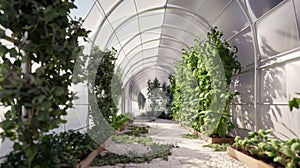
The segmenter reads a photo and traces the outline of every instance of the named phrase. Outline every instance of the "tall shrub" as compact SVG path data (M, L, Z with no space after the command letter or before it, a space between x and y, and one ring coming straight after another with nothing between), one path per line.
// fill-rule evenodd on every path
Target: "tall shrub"
M175 84L177 86L172 86L172 90L176 92L174 95L173 112L183 121L197 129L209 135L217 135L222 137L226 136L226 133L232 129L234 125L230 122L229 109L229 105L232 99L238 92L230 92L229 87L232 75L239 72L241 68L241 66L236 57L237 49L235 46L230 46L226 41L221 39L223 34L214 27L207 35L206 39L202 41L195 40L195 45L189 50L184 50L182 61L178 62L176 67Z
M76 59L81 48L78 44L78 37L87 37L88 32L81 28L81 20L72 20L68 18L71 9L77 8L72 1L67 1L55 0L51 1L45 0L18 1L12 0L0 0L0 37L11 44L11 48L1 42L0 49L1 62L0 67L0 100L3 105L11 107L5 113L5 118L0 124L1 128L5 131L1 133L2 138L10 138L14 143L14 151L18 151L25 152L26 159L28 163L29 167L37 152L43 136L50 130L57 127L61 124L67 122L61 117L67 114L67 110L72 106L73 94L68 88L72 82L72 74ZM35 62L38 68L34 71L31 71L30 66ZM21 65L27 65L26 71L22 70Z

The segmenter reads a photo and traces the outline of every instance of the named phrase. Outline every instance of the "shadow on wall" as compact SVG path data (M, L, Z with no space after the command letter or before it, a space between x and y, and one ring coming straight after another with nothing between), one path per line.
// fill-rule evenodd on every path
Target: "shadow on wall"
M271 46L266 38L262 36L261 39L260 51L262 56L263 54L262 59L264 59L270 57L270 56L279 54L280 52L277 51L272 47Z
M232 119L234 123L237 127L233 130L232 134L242 136L242 137L246 136L249 130L254 130L255 121L254 108L253 103L254 105L254 71L249 69L254 69L254 58L253 53L254 53L253 44L253 40L249 29L243 35L238 37L234 41L235 45L237 46L239 50L237 54L239 62L241 63L243 68L240 74L233 78L231 85L231 90L233 91L237 90L240 94L233 99L231 107L232 113ZM247 58L251 56L252 58Z
M260 96L260 101L258 107L258 121L259 129L274 129L276 133L274 135L280 139L291 138L290 135L298 137L295 132L289 127L289 112L287 103L288 101L286 89L286 72L283 64L282 66L273 67L259 71L261 75L261 80L259 96Z

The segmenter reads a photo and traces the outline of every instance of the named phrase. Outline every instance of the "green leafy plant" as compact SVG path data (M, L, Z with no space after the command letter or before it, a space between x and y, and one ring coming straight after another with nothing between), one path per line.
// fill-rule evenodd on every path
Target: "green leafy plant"
M235 142L234 145L237 149L241 149L245 151L249 151L251 155L256 156L259 158L263 158L265 156L272 158L274 162L277 162L282 165L288 168L295 168L298 164L300 160L300 143L299 138L296 138L288 140L282 141L275 138L269 135L269 134L274 131L270 130L260 130L257 132L249 132L247 138L246 136L243 140L242 138L238 136L235 138Z
M207 147L211 148L215 151L226 151L228 146L231 146L232 144L227 143L224 143L220 144L209 144L203 145L203 147Z
M163 112L168 116L172 115L171 112L171 108L172 104L173 96L172 92L170 88L170 85L168 85L164 82L162 85L159 81L156 76L152 81L150 80L148 80L147 85L147 90L148 90L147 94L149 101L150 99L151 114L155 116L157 116L161 113Z
M138 137L142 135L143 134L149 133L148 132L148 130L149 126L145 126L133 125L129 125L127 128L129 131L125 133L127 135L136 136Z
M74 167L98 146L87 134L83 134L72 130L66 132L62 132L58 134L49 134L43 137L40 145L39 145L35 159L30 163L33 165L39 165L39 167ZM5 161L0 165L3 167L11 168L20 167L29 167L29 166L26 160L23 160L27 157L23 151L14 151L9 154Z
M149 162L156 158L162 158L166 160L168 159L168 155L170 155L171 154L170 149L174 146L167 144L158 144L152 141L152 139L148 137L139 137L124 135L114 135L112 139L118 143L138 144L142 144L148 147L150 151L142 156L137 156L133 154L132 156L122 155L117 154L108 152L102 155L97 156L95 160L93 161L91 165L94 166L113 165L123 163L121 164L130 163L140 163Z
M194 139L195 139L199 138L199 136L195 134L186 134L182 135L183 138Z
M14 142L14 153L24 153L24 159L30 167L39 166L31 164L35 159L44 135L52 129L59 127L59 125L66 122L62 117L67 114L67 110L73 106L72 101L75 96L69 89L72 82L73 71L77 57L82 48L78 44L78 37L87 37L88 31L81 28L82 20L73 20L69 19L70 10L76 8L73 1L63 1L59 0L49 1L39 1L35 0L27 1L2 0L0 4L0 38L10 45L8 48L5 43L1 42L0 47L0 54L1 58L0 69L0 100L3 105L11 108L5 112L5 119L0 123L0 127L4 130L1 134L2 139L8 138ZM36 64L36 70L32 69L32 64ZM22 63L26 68L21 69Z
M288 102L289 104L290 111L294 110L292 109L295 108L299 109L300 105L300 98L294 98ZM299 95L300 95L300 93L296 93Z
M112 123L112 117L117 116L117 107L114 101L114 95L112 91L112 86L114 83L113 81L116 57L115 56L116 50L112 49L112 51L108 51L102 52L98 47L94 47L90 55L90 58L88 68L89 73L95 73L95 75L90 75L95 78L89 79L90 89L89 89L96 98L96 102L94 102L97 107L97 109L94 105L90 107L89 115L95 125L95 127L100 128L104 120L109 123ZM93 102L92 100L88 102ZM117 86L120 87L121 85Z
M213 136L225 137L234 127L233 123L230 121L229 106L234 96L238 95L238 92L230 92L229 87L232 75L240 72L241 66L237 59L237 48L234 46L230 46L226 41L222 39L223 34L214 27L207 35L207 37L204 41L195 40L195 45L189 50L183 50L183 59L176 64L176 73L170 81L172 85L171 89L174 95L174 99L172 107L173 113L175 118L184 124L191 126L197 130L202 132L209 136L215 135Z
M111 124L113 128L117 129L124 125L125 123L130 121L132 120L132 116L128 113L124 113L119 115L113 116L112 116L110 120L111 120Z

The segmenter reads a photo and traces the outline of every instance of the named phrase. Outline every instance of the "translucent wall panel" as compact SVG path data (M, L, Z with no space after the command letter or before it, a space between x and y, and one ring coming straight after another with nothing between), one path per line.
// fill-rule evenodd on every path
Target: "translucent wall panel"
M177 26L181 28L187 26L185 25L190 24L190 20L192 20L194 14L183 11L172 9L167 9L166 12L164 20L164 24L169 25L173 25Z
M128 43L124 46L123 47L124 51L125 49L125 54L127 50L128 51L129 51L138 45L142 44L141 43L141 40L139 36L137 36Z
M139 25L138 20L137 20L133 18L133 19L130 20L124 24L116 30L115 29L116 33L115 31L116 34L119 38L120 39L128 38L136 35L139 33Z
M260 87L260 92L261 96L260 101L262 103L272 104L277 103L282 103L286 104L288 100L287 97L286 80L287 82L285 65L281 65L277 65L276 67L272 67L264 69L261 70Z
M288 106L278 105L261 105L260 108L260 112L258 117L260 118L259 123L259 128L262 129L269 129L271 128L275 130L275 135L279 138L284 139L288 139L298 137L300 136L300 132L299 130L300 126L299 117L300 117L299 113L295 111L291 112L289 110Z
M188 46L190 46L194 45L194 40L196 36L195 34L191 34L187 32L183 31L185 30L181 30L171 27L167 26L169 27L164 26L162 30L162 36L172 37L176 37L179 41L185 42Z
M260 54L262 55L262 59L266 58L296 47L300 45L299 37L298 32L292 1L290 1L270 15L268 15L262 19L257 22L257 32Z
M142 41L144 42L154 39L158 39L160 36L161 32L161 28L157 29L154 30L145 32L142 34L141 35Z
M223 1L217 0L206 0L203 4L198 11L198 14L208 21L208 22L212 23L217 16L220 13L230 0L221 0Z
M152 1L146 0L139 0L135 1L135 2L137 6L137 8L139 12L142 11L147 10L153 8L163 7L166 3L166 0L150 0Z
M104 17L104 15L100 9L100 8L98 3L94 3L94 4L92 8L86 17L83 23L83 26L87 29L93 32L90 32L93 34L95 30Z
M205 0L190 0L186 1L178 0L168 0L168 4L181 7L192 10L193 11L197 11L201 5L204 1Z
M174 48L179 51L181 52L177 54L181 54L182 49L187 48L187 47L186 45L181 43L174 39L162 38L160 42L160 45L165 46L172 46L172 48Z
M239 34L229 41L230 44L235 45L238 49L238 54L237 52L238 59L242 66L243 67L248 66L254 64L254 54L253 41L252 32L249 26L248 28L239 33Z
M155 40L145 41L144 42L142 45L143 45L143 49L146 49L155 47L159 47L159 39L153 39Z
M170 57L176 60L177 60L182 57L181 52L182 50L179 48L175 49L177 48L172 49L174 48L170 48L166 46L165 48L160 48L158 52L158 55L161 57Z
M287 77L287 81L288 95L288 99L292 99L292 97L299 97L299 95L295 94L300 92L300 80L299 76L300 64L300 58L293 62L288 62L286 66L287 68L286 67L287 74L286 72ZM300 57L300 52L298 52L299 56Z
M233 121L236 127L249 130L254 130L255 128L255 113L254 106L252 105L233 105L231 106Z
M111 9L112 9L118 0L108 0L110 1L106 0L95 0L98 1L101 5L101 6L105 12L106 13Z
M271 9L277 5L284 0L245 0L246 4L246 6L250 15L253 20L255 20L260 17L266 13Z
M224 12L219 16L213 24L213 26L217 26L219 30L223 31L224 36L222 37L225 39L227 39L233 35L240 31L244 28L249 25L249 22L248 21L237 2L235 1L231 1L230 5L226 8Z
M239 75L232 78L231 87L231 91L237 91L241 94L237 96L236 96L233 101L233 104L254 104L254 70L252 71L250 71L239 74Z
M127 1L122 1L122 3L115 8L113 12L108 16L108 20L110 21L114 28L116 28L118 26L125 20L136 14L136 10L135 5L133 0L125 0Z
M296 12L296 16L298 25L298 32L300 32L300 0L294 0L294 4Z
M107 21L105 21L99 32L99 33L95 40L95 45L99 46L101 50L104 50L106 46L106 42L108 41L110 37L113 32L113 29L112 31L111 27Z
M164 18L164 14L165 10L163 8L162 10L150 11L146 13L140 14L139 17L140 26L141 32L145 30L150 29L154 27L160 27L163 23Z

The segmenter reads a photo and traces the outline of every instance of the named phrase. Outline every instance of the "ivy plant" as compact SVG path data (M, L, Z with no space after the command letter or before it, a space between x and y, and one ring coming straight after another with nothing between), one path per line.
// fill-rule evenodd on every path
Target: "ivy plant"
M99 146L91 138L87 133L83 134L79 132L72 130L67 131L59 133L45 135L42 139L41 144L39 145L36 157L32 162L32 165L39 165L39 167L56 167L67 168L74 167L89 154ZM28 163L26 160L25 152L21 151L14 151L8 155L8 156L0 166L7 168L24 167L29 167Z
M295 108L299 109L300 105L300 98L294 98L288 102L290 110L290 111L294 110L292 109ZM300 93L296 93L299 95L300 95Z
M69 17L70 10L76 8L73 1L64 1L58 0L48 1L44 0L40 1L34 0L28 1L0 0L0 38L4 40L0 45L0 100L3 105L10 107L5 113L5 119L0 123L0 127L5 131L0 134L4 140L5 136L15 143L14 148L14 152L23 152L29 167L35 166L31 164L35 158L43 137L49 130L56 128L61 124L67 122L61 117L67 114L67 109L71 108L74 94L68 89L72 82L72 75L77 56L81 49L77 42L79 37L87 37L88 33L85 29L81 28L82 20L71 20ZM33 64L37 65L35 71L30 67ZM26 65L26 68L21 68L22 65Z
M176 86L172 86L172 90L174 93L173 112L180 121L191 126L200 131L210 136L214 135L224 137L234 128L233 124L230 120L229 109L229 105L235 95L239 94L236 92L230 92L229 87L232 76L241 70L241 66L237 59L237 48L234 46L230 46L226 41L222 39L223 34L214 27L207 35L206 39L201 41L197 39L195 41L195 45L189 50L183 50L183 55L182 60L177 63L175 79L171 83Z

